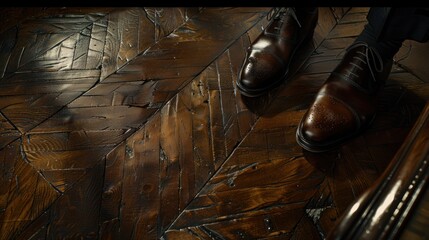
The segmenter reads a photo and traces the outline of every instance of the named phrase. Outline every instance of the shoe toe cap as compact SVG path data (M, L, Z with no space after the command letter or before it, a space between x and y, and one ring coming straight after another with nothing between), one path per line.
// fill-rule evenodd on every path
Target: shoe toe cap
M342 102L328 95L319 95L313 104L304 116L301 122L300 132L299 135L308 142L319 145L328 145L353 133L357 128L357 121L355 116L351 110Z
M256 89L263 88L271 84L271 82L276 81L282 76L283 67L271 56L267 54L262 55L257 58L254 57L248 58L243 67L238 81L241 86L250 89Z

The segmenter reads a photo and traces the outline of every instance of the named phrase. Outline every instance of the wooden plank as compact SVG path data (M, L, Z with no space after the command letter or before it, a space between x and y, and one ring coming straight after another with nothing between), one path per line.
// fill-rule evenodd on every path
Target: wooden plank
M100 239L120 239L119 232L119 224L120 224L118 219L112 219L114 220L107 221L102 223L100 227L99 236Z
M121 106L117 106L113 107L101 107L95 108L89 107L66 109L61 111L29 132L33 134L37 133L56 132L66 132L76 130L84 130L95 131L106 130L129 129L131 128L136 129L147 120L147 119L155 110L137 107Z
M106 162L101 205L100 210L100 228L99 233L101 238L106 237L106 238L110 237L114 239L120 239L119 230L120 224L119 220L120 216L120 208L122 200L124 170L125 148L125 143L122 143L106 156Z
M103 183L103 175L105 163L104 161L100 161L95 167L88 171L88 173L69 191L64 194L49 208L50 216L46 238L76 238L97 239L98 235L98 223Z
M94 236L93 213L91 218L84 222L79 223L72 217L67 217L68 211L60 211L64 209L70 209L67 204L77 205L76 200L85 202L94 200L84 200L81 194L82 188L91 188L83 182L74 183L86 172L83 179L99 171L99 164L94 169L94 164L100 163L102 156L117 143L123 139L119 138L107 143L113 145L103 145L104 139L95 143L99 148L89 145L86 149L85 142L90 144L84 133L100 132L105 131L110 135L115 131L123 129L130 134L143 124L155 110L146 110L139 106L131 107L123 105L118 95L114 103L122 105L114 107L110 106L102 107L84 106L77 104L70 104L71 108L65 108L37 127L31 130L27 136L29 142L25 144L26 153L34 166L46 172L46 177L50 182L64 193L63 197L51 208L52 212L58 213L49 225L47 235L51 236L61 234L65 236L76 237L86 232L90 236ZM239 23L231 28L235 33L211 50L211 52L205 49L205 53L210 52L211 59L204 60L211 61L217 56L217 52L226 47L235 38L246 31L254 22L258 21L262 13L251 11L241 15L242 19L250 19L247 23L237 22L237 17L231 11L230 16L231 21ZM181 201L182 209L195 193L195 178L191 174L189 179L183 178L182 182L189 194L184 193ZM204 62L198 62L195 67L191 66L198 61L194 59L190 59L188 63L192 73L181 75L182 79L189 81L205 67ZM184 92L185 96L178 98L182 104L180 117L191 116L187 109L191 104L189 92ZM123 103L147 105L145 98L152 90L148 89L139 93L143 98L129 98ZM156 231L157 235L166 228L177 214L173 212L172 218L167 215L158 223L160 227ZM194 156L192 145L187 145L188 153L181 158L181 164L187 167L192 159L186 156ZM140 89L138 85L128 84L117 90L125 94ZM171 189L174 189L175 179L174 175L165 174L166 183L171 182ZM178 129L183 132L178 136L189 136L193 133L191 125L186 129ZM101 226L118 226L115 222L115 217L103 222ZM193 49L194 43L182 43L183 49L189 53ZM159 92L166 91L177 92L177 88L168 90L168 85L158 85L164 87ZM19 77L13 77L18 80L7 79L10 85L19 83ZM185 41L192 38L187 31L182 31ZM40 143L31 143L33 137L34 141L49 140L44 146ZM172 193L166 184L167 191L162 196L167 198ZM171 43L165 43L164 47L170 46L175 43L169 39L165 39ZM168 156L168 145L160 145L166 149L164 155ZM177 67L179 69L185 66L182 59ZM48 98L44 97L39 103L46 103ZM193 166L188 168L190 173L196 168ZM84 229L81 233L77 234L76 229ZM38 93L48 92L48 87ZM71 142L71 134L76 134ZM173 206L163 203L163 207ZM159 64L158 59L152 64ZM167 141L168 136L164 136L164 141ZM164 96L171 97L170 92ZM183 81L177 85L182 87ZM83 160L75 162L78 158ZM169 98L165 98L161 101L165 101ZM188 137L182 137L183 141ZM149 218L143 221L151 221ZM83 213L79 212L76 217ZM78 37L73 39L77 41ZM90 161L84 160L90 158ZM86 210L85 206L82 211ZM69 186L73 186L70 190Z
M194 17L200 11L193 9L188 14L187 9L177 8L130 8L125 11L117 11L109 15L108 30L108 34L106 40L106 46L104 51L102 71L101 76L101 80L103 80L130 61L143 52L148 48L178 28L191 17Z
M6 75L11 74L18 70L27 64L30 63L38 57L44 54L55 46L66 40L73 35L82 31L87 27L93 24L93 23L104 15L95 14L93 15L89 14L87 15L72 15L57 17L48 17L23 23L19 29L17 42L12 51L6 69Z
M71 71L51 72L41 72L36 74L32 73L16 73L5 79L0 83L2 87L1 96L5 96L23 94L45 93L62 92L68 89L73 89L73 87L67 86L72 83L78 84L83 83L94 84L96 80L93 79L99 77L99 70L88 70L84 71L70 70ZM38 84L41 85L40 89L34 89L28 88L27 91L22 91L16 90L21 87L21 85L26 84L26 87ZM55 87L48 88L48 86L43 86L48 84L53 85L62 84L65 86L55 88ZM11 85L16 84L16 89L6 89ZM83 90L85 91L89 89Z
M248 30L245 36L243 36L243 41L246 43L244 44L250 45L250 43L254 42L259 35L260 35L262 30L266 28L270 22L266 16L265 18L260 21L252 28ZM248 48L244 48L240 50L245 50ZM272 11L272 9L268 9L271 11ZM241 68L241 63L240 66Z
M338 56L327 56L319 55L313 57L307 62L305 64L302 70L303 71L307 74L317 74L328 73L330 74L340 62L342 57Z
M344 15L350 11L350 7L330 7L330 9L334 15L337 21L339 21Z
M362 31L366 22L360 22L358 23L354 23L340 24L332 30L329 34L327 38L334 38L353 37L357 37Z
M127 239L131 237L140 238L147 238L156 239L161 228L159 219L163 216L161 215L162 209L160 205L169 199L161 199L160 191L162 191L163 183L163 179L159 176L161 172L160 151L161 151L160 140L162 136L160 129L162 123L159 115L150 121L143 129L128 139L125 146L124 173L122 189L121 203L122 207L119 216L121 220L120 225L120 230L121 239Z
M192 106L192 88L188 87L179 93L176 106L177 119L175 124L178 138L174 141L179 145L178 151L179 155L178 161L181 169L180 175L179 198L179 204L178 208L179 212L184 209L189 202L193 199L197 192L195 180L197 174L195 171L195 163L193 159L194 154L193 123L193 116L194 112Z
M308 198L314 194L314 185L321 182L321 175L302 158L286 162L284 159L270 162L263 163L255 162L246 166L231 166L217 174L210 181L192 204L186 209L172 227L172 229L179 229L190 224L194 226L204 224L210 223L224 219L230 219L240 215L247 216L258 215L258 212L263 210L274 202L278 205L288 205L294 203L305 202ZM267 180L266 175L269 172L271 177ZM261 184L254 186L255 181ZM272 171L271 167L277 169L276 171ZM206 198L207 201L198 200ZM272 174L279 174L274 176Z
M101 158L111 150L110 146L103 148L81 149L80 150L52 151L48 150L44 151L26 152L28 160L35 168L42 171L44 170L79 169L85 169L89 168L94 167L96 163L100 161Z
M102 60L104 52L105 40L107 32L107 19L103 18L94 22L92 26L91 32L91 36L88 47L86 64L85 69L102 69Z
M225 139L223 127L222 117L222 113L220 101L220 92L217 90L210 90L209 93L210 99L209 97L210 107L210 120L211 138L214 157L215 169L219 169L218 168L223 160L226 159L227 155L225 147ZM210 83L211 79L209 77L209 89L211 85Z
M101 81L120 68L126 63L134 58L154 43L154 26L146 16L146 12L141 8L128 8L130 9L112 12L108 17L106 42L103 57L102 64Z
M204 185L207 180L215 171L211 138L211 133L209 121L210 117L210 108L208 87L206 71L194 80L189 86L191 93L191 108L193 111L192 120L193 158L195 169L195 190L199 189Z
M357 13L365 13L369 12L370 8L371 7L354 7L350 9L348 13L350 14Z
M0 97L3 102L1 110L15 125L22 132L27 131L39 124L54 114L66 104L79 96L79 92L74 92L70 93L59 93L39 95L19 95L8 97Z
M86 174L86 170L84 169L76 169L70 168L72 169L64 169L46 170L42 170L42 173L45 179L58 191L62 193L63 193L68 189L72 188L72 185L77 182L82 177Z
M95 13L106 14L116 9L115 7L24 7L26 8L18 7L5 7L0 10L1 11L0 16L1 21L0 28L0 34L7 30L9 30L20 23L35 19L49 16L73 14L78 15L86 14L91 13Z
M172 219L173 219L178 215L180 196L178 189L180 189L181 167L180 169L181 157L181 150L183 150L179 144L181 140L179 130L180 124L176 114L177 98L173 98L161 111L160 154L160 169L159 176L162 182L161 188L159 193L162 200L160 204L160 232L164 231Z
M287 207L273 207L273 210L270 209L263 213L254 216L246 217L242 217L238 220L228 220L196 227L189 228L191 229L199 228L210 235L216 235L228 239L263 239L277 236L281 239L288 239L292 233L286 229L293 229L295 219L302 217L302 210L300 209L291 210L287 211ZM287 214L288 218L283 217ZM275 208L276 212L273 211Z
M302 217L294 230L293 234L291 234L292 236L290 239L296 240L309 238L310 239L321 239L318 231L312 222L308 217Z
M155 233L159 235L163 228L169 224L178 214L176 209L180 209L187 205L196 192L214 171L214 166L211 159L212 158L209 126L210 116L208 111L211 103L209 99L207 76L214 68L209 68L189 84L174 98L167 103L161 110L160 115L156 114L156 118L161 117L161 129L159 129L161 136L161 149L160 162L162 169L169 169L166 173L161 172L161 177L164 183L159 196L158 197L166 200L162 200L160 204L163 204L161 212L158 217L162 225L156 227L151 224L154 228L150 234ZM234 84L230 66L234 64L236 67L243 59L235 58L232 64L227 52L224 58L225 71L223 70L228 78L224 85L220 87L216 79L217 88L221 89L223 88L230 89L234 88ZM132 220L123 227L131 228L131 223L138 224L142 221L149 221L148 216L142 218L137 222ZM135 208L134 212L140 212L143 207ZM177 173L178 166L181 170L180 176ZM230 115L237 115L236 109ZM217 131L224 132L224 126ZM180 189L179 194L173 189ZM138 130L137 134L140 135L142 130ZM174 205L176 198L178 206ZM98 90L96 94L102 94ZM196 171L203 168L203 171ZM136 184L132 184L134 189Z
M19 232L32 220L39 216L59 195L52 187L22 156L19 148L20 144L19 140L16 140L1 151L1 156L8 157L1 162L9 169L2 169L6 171L2 176L8 176L2 179L2 195L1 202L3 210L0 215L1 224L0 229L2 233L0 239L10 239L16 237Z
M16 38L18 30L18 28L14 27L0 35L1 42L0 43L0 79L1 79L5 76L7 66L10 59L10 56L11 52L15 45L17 40Z
M1 149L13 141L20 137L20 132L5 118L3 114L0 113L0 149Z
M0 109L11 122L22 132L26 132L39 124L51 116L67 104L79 96L83 92L87 90L96 82L99 75L99 70L89 71L83 71L71 70L73 71L55 72L50 72L40 73L36 76L32 73L15 74L1 82L0 99L1 100Z
M72 69L85 69L85 68L87 64L87 54L88 56L87 50L88 52L91 36L91 27L93 26L89 26L84 29L76 36L75 51L73 52Z
M154 27L154 41L156 42L173 32L179 26L184 23L186 19L185 12L185 8L163 8L149 7L144 9L148 19L153 23Z
M79 35L80 34L76 33L67 38L55 46L43 53L38 57L29 62L20 68L20 71L26 72L31 71L35 72L38 71L56 71L69 70L72 68L73 60L73 56L75 51L75 47ZM89 28L85 28L84 31L88 29Z
M332 8L324 7L318 7L318 12L319 16L317 24L314 35L313 40L315 42L316 46L320 44L325 38L326 34L330 32L336 25L337 24L337 20L336 16L333 11Z
M223 54L216 62L216 66L220 91L220 95L222 120L222 124L225 137L225 145L226 155L228 156L241 139L239 129L237 118L237 107L235 101L236 99L234 87L235 87L235 82L232 76L238 74L232 72L229 54Z
M52 126L57 126L60 124L51 124L54 123L51 119L50 121L46 122L45 123L41 125L41 127L33 131L33 132L42 131L46 131L47 129L43 127L46 126L48 128L49 128L48 125ZM69 118L66 116L69 114L64 114L68 111L71 111L69 110L64 110L62 114L63 114L65 118ZM62 122L66 121L66 119L62 120L59 120L59 122L57 120L57 123ZM184 42L185 48L186 49L188 49L188 45L185 43ZM195 45L193 45L193 50L195 47ZM105 108L106 110L110 108ZM58 130L56 131L60 130L62 129L56 129ZM253 13L252 16L255 16ZM124 110L127 108L123 108ZM134 108L130 108L128 109L132 109ZM83 110L79 110L79 112L81 111ZM97 122L95 125L98 124ZM54 120L56 118L55 116ZM182 61L181 63L183 63ZM104 120L103 122L105 122ZM62 126L64 127L64 125Z
M424 61L424 56L427 56L429 53L428 43L420 43L412 40L408 40L403 43L403 45L400 50L396 55L395 58L398 62L399 65L416 76L423 81L428 82L429 72L427 68L423 65Z
M247 107L240 94L234 94L235 99L233 100L236 104L237 120L238 127L239 129L240 139L243 139L255 122L257 118L257 115L251 112L251 110ZM229 56L232 73L232 77L235 85L236 84L239 72L241 69L244 59L246 55L246 51L245 50L249 47L250 43L247 39L243 36L240 40L233 44L228 50L228 56ZM258 29L256 26L251 29ZM263 23L266 25L268 23Z
M40 134L28 134L24 135L23 148L26 152L51 151L60 151L75 150L102 147L112 147L129 136L130 134L127 130L117 129L119 130L103 131L78 131L80 130L69 132L59 132Z
M341 18L339 22L342 24L349 23L357 23L366 21L367 13L368 12L358 12L354 13L347 14L342 18Z
M305 208L305 217L300 221L304 222L308 221L307 219L311 220L312 224L310 224L311 228L317 230L317 236L323 239L327 236L329 229L331 229L338 217L338 212L333 203L333 199L331 193L331 189L329 185L329 181L325 178L324 182L320 186L317 193L313 197L308 203ZM330 169L325 170L328 172L332 170L333 164L332 164ZM298 224L302 224L301 222Z
M29 239L34 240L45 239L46 237L47 230L47 226L49 222L49 216L47 212L42 213L38 218L33 221L27 226L25 228L18 236L17 239Z

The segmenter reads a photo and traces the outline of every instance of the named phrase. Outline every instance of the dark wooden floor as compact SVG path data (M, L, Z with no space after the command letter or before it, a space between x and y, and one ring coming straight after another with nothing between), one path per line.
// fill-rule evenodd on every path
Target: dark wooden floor
M0 12L0 231L1 239L322 239L333 227L336 220L352 202L379 177L408 133L429 97L428 45L407 41L395 58L395 64L387 84L380 97L378 117L369 130L334 151L324 154L311 154L302 150L295 141L296 127L318 89L364 26L367 8L319 8L320 16L313 41L303 47L293 67L294 75L281 87L258 99L245 99L236 90L235 83L246 49L268 23L266 18L269 8L82 8L2 8Z

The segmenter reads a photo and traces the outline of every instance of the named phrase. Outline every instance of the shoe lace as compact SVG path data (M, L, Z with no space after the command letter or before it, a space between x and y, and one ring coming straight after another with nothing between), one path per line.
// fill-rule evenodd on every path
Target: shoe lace
M377 81L376 74L375 72L380 73L384 70L383 60L381 56L376 49L370 46L365 42L357 42L352 45L345 50L348 51L358 47L365 46L365 52L357 51L357 53L360 53L353 58L357 59L367 65L370 71L373 81L375 82Z
M290 14L294 18L300 28L301 26L301 25L300 21L299 21L295 11L296 11L295 8L291 7L273 7L267 15L267 20L270 21L273 19L278 19L285 15Z

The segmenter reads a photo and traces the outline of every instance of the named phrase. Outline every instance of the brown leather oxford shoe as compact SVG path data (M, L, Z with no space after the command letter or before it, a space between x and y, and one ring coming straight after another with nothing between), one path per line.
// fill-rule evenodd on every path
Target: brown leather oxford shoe
M358 42L351 45L340 63L330 75L317 94L315 100L304 115L297 129L296 136L298 144L310 152L323 152L331 150L347 140L359 134L371 124L376 115L377 97L380 90L388 76L392 67L392 59L383 63L379 54L365 43Z
M237 87L242 94L249 97L257 97L278 86L286 79L290 63L296 50L306 39L312 39L314 30L318 19L318 12L317 8L311 11L299 14L295 14L294 9L289 8L280 12L274 18L261 35L259 35L252 45L248 48L246 58L242 66L237 83Z

